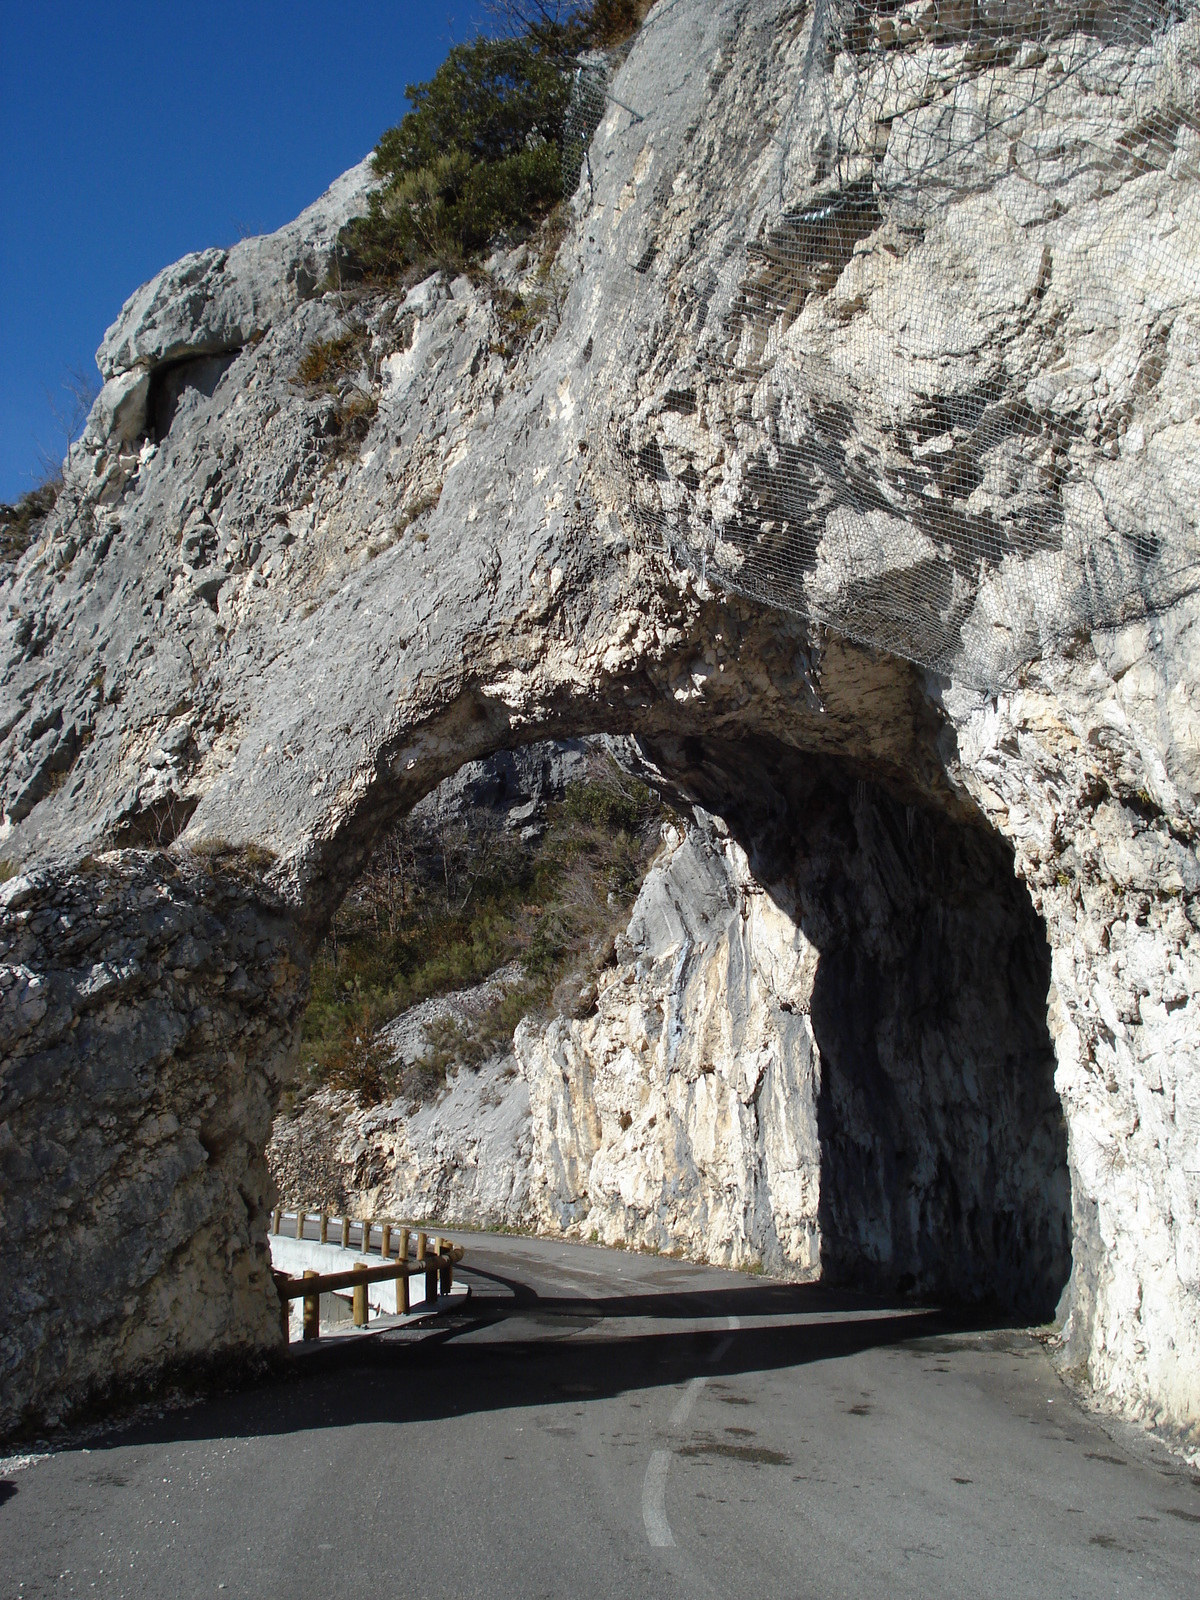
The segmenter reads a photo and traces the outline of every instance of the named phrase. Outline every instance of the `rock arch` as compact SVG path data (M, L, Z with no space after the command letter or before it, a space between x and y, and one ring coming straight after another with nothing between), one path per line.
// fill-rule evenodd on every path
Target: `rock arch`
M358 759L311 822L312 789L298 759L265 750L206 796L181 839L167 851L121 850L31 872L3 887L12 1068L5 1082L7 1211L20 1225L5 1235L18 1312L4 1333L11 1422L161 1369L272 1347L278 1335L264 1238L271 1199L263 1155L273 1108L294 1058L310 953L382 826L463 762L528 738L636 730L690 795L738 816L766 874L781 860L781 841L763 838L770 768L792 775L772 795L787 816L787 786L806 771L830 774L844 803L856 786L907 798L951 835L981 831L937 764L938 721L920 702L912 669L754 609L690 596L685 585L674 619L663 603L660 637L675 637L617 679L600 670L590 688L577 675L513 717L461 673L421 699L419 715L354 751ZM946 1292L966 1257L943 1272L934 1224L886 1246L867 1280ZM959 1288L1027 1303L1006 1279L985 1267ZM867 1254L850 1243L851 1228L826 1227L828 1239L842 1238L839 1273L860 1279ZM831 1172L828 1195L843 1204L861 1175ZM472 621L451 642L460 664L468 664L476 630ZM822 890L799 871L791 893L819 902ZM861 1065L862 1050L849 1050L847 1083ZM901 1202L890 1181L884 1207Z
M832 629L718 594L640 524L604 455L632 429L710 466L741 424L789 398L749 392L721 438L696 423L686 351L718 336L745 280L747 238L813 153L772 142L772 119L791 102L809 52L804 27L783 29L769 0L680 0L629 55L619 95L595 136L552 315L522 351L501 355L497 306L480 284L443 278L351 305L317 291L338 225L362 205L371 174L358 168L288 230L177 264L132 298L101 348L105 389L39 541L3 579L3 840L8 879L0 889L0 1151L6 1296L0 1338L4 1428L174 1361L270 1346L275 1328L263 1246L267 1192L261 1149L295 1035L309 950L376 830L466 758L526 738L614 729L687 749L758 742L820 759L955 828L1001 835L1046 930L1051 962L1048 1019L1069 1135L1074 1251L1065 1358L1114 1404L1184 1434L1200 1420L1200 1092L1193 997L1200 992L1197 681L1200 605L1191 568L1166 572L1149 611L1096 625L1067 595L1051 626L1004 639L1009 687L993 695L850 645ZM1090 493L1115 469L1138 477L1148 520L1188 513L1179 475L1194 471L1196 285L1183 273L1168 323L1118 317L1113 339L1136 392L1078 489ZM834 420L869 441L870 373L854 364L870 296L843 282L803 311L805 385L838 343L851 396ZM350 321L376 408L365 440L346 431L337 399L297 382L304 351ZM215 387L184 387L159 439L146 429L147 374L199 355L222 357ZM1169 163L1135 178L1167 210L1189 172ZM1025 574L1019 558L994 580L1019 612ZM969 625L990 637L1007 606L973 603ZM1062 404L1103 399L1087 365ZM108 853L130 827L168 848ZM518 250L495 264L516 285L532 270ZM986 341L995 309L977 302L971 323ZM871 269L891 273L888 239L878 238ZM870 569L870 595L905 575Z

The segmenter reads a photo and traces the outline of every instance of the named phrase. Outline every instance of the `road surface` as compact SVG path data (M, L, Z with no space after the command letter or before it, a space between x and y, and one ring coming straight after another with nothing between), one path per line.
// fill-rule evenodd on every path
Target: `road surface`
M453 1234L465 1247L471 1300L428 1327L322 1346L278 1379L140 1420L5 1472L0 1482L0 1596L253 1597L564 1600L641 1596L713 1600L900 1600L910 1597L1188 1597L1200 1595L1200 1477L1131 1431L1081 1412L1034 1339L1020 1332L955 1322L936 1313L655 1258L527 1239Z

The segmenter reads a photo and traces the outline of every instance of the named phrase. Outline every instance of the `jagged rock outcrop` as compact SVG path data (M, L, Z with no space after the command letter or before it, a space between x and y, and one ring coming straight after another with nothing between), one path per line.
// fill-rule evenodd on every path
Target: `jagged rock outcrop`
M1066 1332L1070 1360L1103 1396L1184 1436L1200 1422L1200 1068L1197 1061L1197 600L1195 566L1165 559L1189 539L1200 408L1196 257L1168 226L1194 203L1187 162L1129 166L1105 192L1010 228L1004 152L988 154L965 208L918 240L864 232L836 280L762 327L763 382L716 388L699 344L737 339L754 242L816 190L822 153L786 115L812 62L812 12L755 0L683 0L657 9L622 69L547 293L521 248L493 260L497 280L545 297L538 331L515 343L487 283L433 277L402 296L320 293L323 220L255 248L270 290L234 290L244 258L200 259L135 297L101 357L109 382L41 540L2 581L3 853L22 870L0 926L14 1034L0 1080L5 1151L19 1150L40 1104L87 1094L99 1068L55 1012L27 1009L29 985L68 961L68 932L50 917L25 955L19 898L73 895L84 858L96 898L154 886L207 844L240 846L261 884L220 891L271 907L299 952L313 944L381 828L467 760L544 736L636 731L669 777L727 822L759 885L791 880L820 976L854 971L845 943L803 908L838 903L817 850L781 867L763 839L803 839L806 817L789 800L764 823L753 807L766 765L791 775L767 786L788 797L810 763L843 827L861 816L857 785L989 874L1006 850L1050 944L1049 1022L1068 1137L1074 1244ZM901 540L879 552L878 511L828 522L848 552L844 581L813 567L817 625L714 588L651 532L670 478L704 501L718 478L766 536L754 465L797 428L801 501L815 505L852 465L891 506L879 353L926 373L915 437L969 395L1018 383L1026 405L1094 409L1098 426L1053 472L961 440L996 517L1050 495L1067 519L1116 472L1153 525L1141 588L1155 612L1098 629L1082 589L1052 573L1052 616L1028 605L1031 565L1054 568L1054 552L1011 553L978 590L954 588L964 646L1009 686L994 694L848 642L857 616L914 566ZM191 1248L183 1242L86 1327L75 1296L56 1321L6 1322L5 1426L83 1392L93 1371L132 1375L182 1347ZM874 1249L965 1250L972 1224L936 1211L951 1189L934 1163L908 1233L857 1229L852 1127L889 1050L919 1053L917 993L897 981L869 1039L839 1031L837 1006L808 1020L822 1063L840 1061L844 1093L817 1112L823 1195L841 1208L839 1269L875 1271ZM109 1139L131 1141L150 1107L193 1104L173 1022L153 1069L114 1113ZM892 942L862 942L857 994L881 971L918 970L925 937L884 875L877 919ZM272 1078L257 1050L242 1058L242 1013L206 1001L211 1093L235 1107L247 1070ZM974 1061L962 1036L894 1093L928 1134L948 1087L969 1102ZM213 935L214 963L280 1000L279 1041L302 1005L302 984L277 990L278 940L243 948L231 932ZM267 1340L274 1320L253 1272L231 1276L216 1339ZM1168 278L1142 284L1137 247L1108 262L1078 249L1087 207L1103 207L1104 237L1160 239ZM903 285L956 310L932 331L954 343L912 350ZM302 382L303 353L349 332L353 363L320 392ZM967 93L1000 92L1022 60L946 58ZM5 1214L43 1205L47 1176L6 1153ZM68 1172L56 1190L61 1226L91 1237L91 1190ZM119 965L128 933L83 910L91 964ZM1011 1140L1029 1113L1015 1086L989 1135ZM15 1242L9 1273L36 1284L37 1233ZM1177 78L1191 93L1194 17L1178 24ZM260 1193L229 1201L248 1240L260 1239ZM111 1214L136 1213L134 1172L114 1177ZM988 271L971 271L953 230L986 245ZM614 1153L607 1216L618 1217L627 1171ZM250 1148L266 1137L266 1106L237 1123ZM1106 272L1118 289L1098 322L1090 287ZM986 877L1010 948L1018 913ZM1066 236L1077 276L1041 271ZM345 216L361 173L317 215ZM972 1194L1001 1192L982 1155ZM887 1205L909 1192L876 1163ZM187 1016L190 1002L163 989L164 1017ZM1045 973L1031 957L1018 1014ZM586 1027L553 1046L586 1056ZM209 890L188 880L188 900L207 915ZM1186 105L1177 125L1181 150L1195 135ZM977 960L968 987L991 993ZM130 1318L154 1331L130 1344Z
M243 239L231 248L194 252L168 267L131 295L97 351L97 364L111 394L116 385L128 392L131 375L149 375L183 362L232 354L263 336L302 302L311 299L329 273L340 227L361 212L375 179L368 160L344 173L318 201L274 234ZM102 446L113 434L96 427L91 436ZM109 407L102 394L98 421L105 424Z
M0 886L0 1025L5 1068L0 1083L0 1265L6 1292L0 1366L7 1422L37 1393L52 1417L82 1394L124 1390L145 1369L196 1364L268 1345L278 1336L265 1231L273 1192L262 1150L294 1049L297 1007L304 998L308 956L284 907L268 898L236 860L114 856L83 862L70 874L33 873Z

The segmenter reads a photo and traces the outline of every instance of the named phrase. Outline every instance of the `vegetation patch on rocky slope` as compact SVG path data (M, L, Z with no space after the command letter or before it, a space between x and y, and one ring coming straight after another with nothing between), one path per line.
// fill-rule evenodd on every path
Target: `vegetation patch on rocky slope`
M24 552L35 537L37 529L53 509L58 496L58 483L49 481L24 494L15 504L0 504L0 562L14 560Z
M303 1071L297 1097L322 1084L351 1090L365 1105L396 1097L424 1100L440 1086L452 1064L476 1065L506 1045L521 1018L539 1009L578 1013L594 1001L594 975L612 959L613 945L659 844L666 809L656 794L606 761L547 808L543 822L516 833L484 809L406 818L380 842L359 882L341 907L313 965L311 997L304 1021ZM415 1067L398 1064L377 1030L416 1003L482 982L500 967L518 961L522 979L476 1019L433 1025L427 1054Z
M619 46L635 32L649 8L648 0L598 0L582 5L518 1L499 9L516 26L497 38L481 37L453 48L431 80L405 88L413 110L379 139L372 162L385 183L371 196L369 213L345 226L339 242L339 274L381 283L420 277L436 266L459 273L500 239L524 237L536 229L563 199L562 143L572 93L574 61L585 51Z

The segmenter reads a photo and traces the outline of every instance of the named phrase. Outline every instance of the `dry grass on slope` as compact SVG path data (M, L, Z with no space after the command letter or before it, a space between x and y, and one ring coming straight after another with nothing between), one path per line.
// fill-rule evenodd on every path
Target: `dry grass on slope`
M605 762L588 781L569 786L562 801L549 807L541 836L523 842L487 811L401 824L383 840L339 913L314 963L311 998L304 1022L302 1095L321 1084L350 1089L364 1105L397 1097L423 1101L438 1090L452 1065L474 1066L506 1047L520 1019L534 1012L585 1012L594 996L594 977L612 958L613 945L657 849L666 808L647 788ZM522 969L522 980L479 1017L460 1023L447 1018L428 1029L429 1050L416 1067L397 1067L376 1034L382 1025L421 1001L475 985L514 960Z

